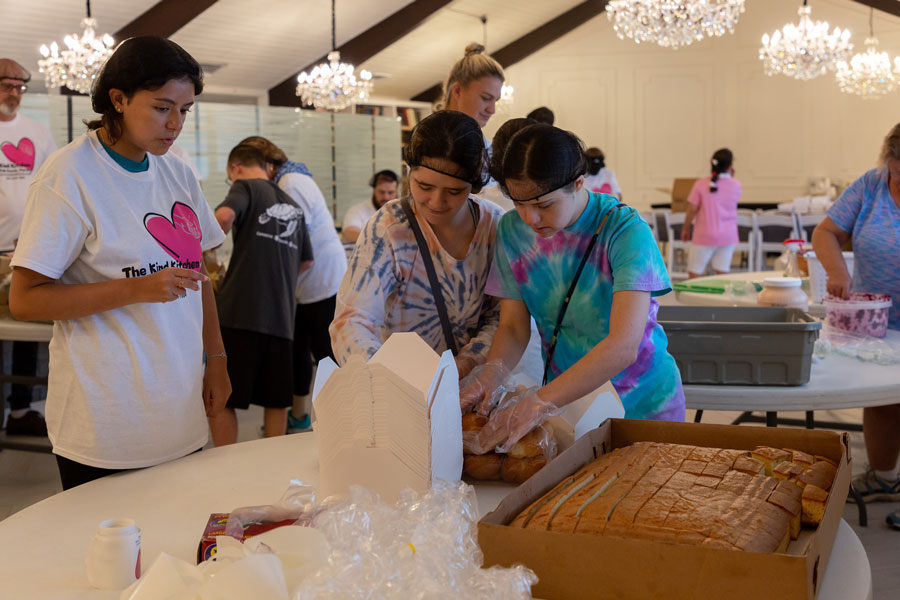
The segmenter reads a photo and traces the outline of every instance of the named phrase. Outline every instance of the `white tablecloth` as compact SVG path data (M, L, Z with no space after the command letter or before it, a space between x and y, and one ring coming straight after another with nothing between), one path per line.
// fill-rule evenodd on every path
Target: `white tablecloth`
M142 555L145 570L162 550L186 561L194 562L199 541L210 512L227 512L239 506L268 504L278 500L292 477L314 485L318 480L317 451L313 432L253 441L197 453L155 468L111 476L53 496L0 522L0 598L39 600L118 599L118 593L90 589L86 578L84 560L87 546L99 521L119 517L134 518L142 531ZM850 527L842 520L823 582L819 600L871 598L871 575L865 551ZM479 515L491 511L513 487L502 483L476 485Z

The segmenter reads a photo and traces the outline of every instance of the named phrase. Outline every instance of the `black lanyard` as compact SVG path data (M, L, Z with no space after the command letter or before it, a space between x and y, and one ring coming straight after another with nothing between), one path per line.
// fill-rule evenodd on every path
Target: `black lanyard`
M598 239L600 233L609 216L615 210L626 205L620 203L608 211L601 221L598 227L593 235L583 256L562 304L552 336L548 347L542 384L546 386L550 367L554 355L560 329L568 307L584 267Z

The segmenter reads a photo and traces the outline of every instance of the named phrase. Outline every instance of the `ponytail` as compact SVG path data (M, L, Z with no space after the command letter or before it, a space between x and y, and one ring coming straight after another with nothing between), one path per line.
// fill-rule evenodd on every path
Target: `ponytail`
M717 181L721 174L727 172L731 169L733 162L733 154L728 148L722 148L715 152L711 160L711 167L712 175L709 187L710 192L714 193L718 191Z

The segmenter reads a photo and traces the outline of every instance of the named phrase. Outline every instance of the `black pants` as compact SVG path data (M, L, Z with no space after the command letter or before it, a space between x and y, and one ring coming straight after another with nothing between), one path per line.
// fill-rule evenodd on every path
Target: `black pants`
M336 303L336 296L331 297L311 304L299 304L296 307L294 339L294 394L300 396L309 394L312 380L313 365L325 357L330 357L334 359L328 328L333 320Z
M56 457L62 485L64 491L80 485L116 473L121 472L125 469L106 469L94 467L82 464L60 456L56 454Z
M62 486L64 491L75 487L104 477L110 475L134 469L107 469L94 467L87 465L56 455L56 458ZM191 454L202 451L202 447L191 453Z
M25 342L17 341L12 343L12 375L32 376L36 375L37 364L38 342ZM32 401L32 386L19 384L12 384L8 402L10 410L28 409Z

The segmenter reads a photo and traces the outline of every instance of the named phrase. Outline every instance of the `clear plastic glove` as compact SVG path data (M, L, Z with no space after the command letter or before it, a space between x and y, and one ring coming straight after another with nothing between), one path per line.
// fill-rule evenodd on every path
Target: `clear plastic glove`
M561 411L556 405L542 400L538 394L540 388L533 387L507 397L491 414L487 424L482 429L471 447L476 453L482 454L495 449L500 453L505 453L518 441L533 429L551 417L558 415Z
M501 361L496 360L487 362L472 369L469 374L460 381L460 406L463 414L469 412L475 407L481 415L487 415L494 406L499 402L506 390L502 384L510 377L510 372Z

